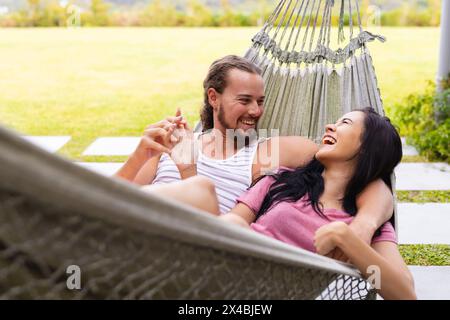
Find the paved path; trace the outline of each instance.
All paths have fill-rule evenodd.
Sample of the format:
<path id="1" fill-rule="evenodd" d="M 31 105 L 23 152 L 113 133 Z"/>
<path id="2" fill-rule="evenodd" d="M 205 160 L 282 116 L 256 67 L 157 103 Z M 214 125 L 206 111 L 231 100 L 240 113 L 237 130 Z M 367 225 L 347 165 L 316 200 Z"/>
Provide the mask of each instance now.
<path id="1" fill-rule="evenodd" d="M 424 204 L 410 203 L 400 203 L 398 207 L 399 242 L 402 244 L 446 244 L 450 245 L 450 203 L 428 203 Z"/>
<path id="2" fill-rule="evenodd" d="M 396 168 L 397 184 L 397 190 L 450 190 L 450 166 L 444 163 L 402 163 Z"/>
<path id="3" fill-rule="evenodd" d="M 429 267 L 415 266 L 410 266 L 409 268 L 413 275 L 415 283 L 416 292 L 418 299 L 423 300 L 450 300 L 450 266 L 441 267 L 433 266 Z"/>
<path id="4" fill-rule="evenodd" d="M 30 142 L 52 153 L 59 151 L 61 148 L 71 140 L 71 137 L 67 136 L 42 137 L 36 136 L 25 136 L 24 138 Z"/>
<path id="5" fill-rule="evenodd" d="M 131 154 L 136 148 L 141 138 L 135 137 L 121 137 L 119 138 L 99 138 L 92 143 L 84 152 L 83 155 L 88 156 L 105 156 L 103 155 L 112 156 L 126 156 Z"/>

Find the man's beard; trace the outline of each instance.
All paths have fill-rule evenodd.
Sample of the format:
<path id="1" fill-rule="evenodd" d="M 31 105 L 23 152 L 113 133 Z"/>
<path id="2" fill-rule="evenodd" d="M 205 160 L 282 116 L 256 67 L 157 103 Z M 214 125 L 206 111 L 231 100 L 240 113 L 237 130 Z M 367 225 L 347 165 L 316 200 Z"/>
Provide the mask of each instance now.
<path id="1" fill-rule="evenodd" d="M 226 131 L 229 130 L 233 130 L 234 134 L 234 141 L 238 146 L 242 145 L 246 147 L 250 145 L 250 143 L 256 140 L 257 140 L 257 120 L 256 122 L 255 129 L 253 130 L 244 131 L 244 130 L 233 127 L 226 122 L 225 117 L 225 113 L 222 103 L 221 105 L 220 103 L 217 117 L 220 124 Z"/>

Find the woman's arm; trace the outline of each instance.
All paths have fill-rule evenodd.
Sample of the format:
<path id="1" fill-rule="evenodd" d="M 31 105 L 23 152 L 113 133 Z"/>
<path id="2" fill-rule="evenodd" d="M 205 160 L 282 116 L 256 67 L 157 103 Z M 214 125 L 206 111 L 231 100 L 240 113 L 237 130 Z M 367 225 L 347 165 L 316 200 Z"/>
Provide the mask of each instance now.
<path id="1" fill-rule="evenodd" d="M 316 232 L 315 239 L 316 248 L 318 253 L 325 255 L 336 247 L 342 250 L 364 277 L 380 276 L 380 287 L 376 288 L 379 294 L 385 299 L 402 299 L 413 300 L 417 299 L 415 292 L 413 278 L 408 268 L 402 258 L 395 243 L 386 241 L 376 243 L 371 247 L 351 230 L 348 225 L 343 222 L 333 222 L 321 228 Z M 374 270 L 380 270 L 380 275 L 370 273 Z"/>
<path id="2" fill-rule="evenodd" d="M 219 219 L 223 220 L 230 223 L 236 224 L 242 226 L 246 228 L 250 228 L 250 224 L 254 222 L 256 218 L 255 213 L 246 205 L 242 203 L 238 203 L 229 213 L 225 215 L 219 216 Z"/>

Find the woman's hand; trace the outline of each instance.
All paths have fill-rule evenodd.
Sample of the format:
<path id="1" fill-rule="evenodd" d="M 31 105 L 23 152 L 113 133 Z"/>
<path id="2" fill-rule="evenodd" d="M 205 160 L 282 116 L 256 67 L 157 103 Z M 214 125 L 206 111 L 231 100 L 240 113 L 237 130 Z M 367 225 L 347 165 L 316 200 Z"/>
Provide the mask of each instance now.
<path id="1" fill-rule="evenodd" d="M 328 257 L 347 262 L 348 260 L 344 253 L 340 250 L 339 245 L 343 239 L 345 239 L 351 231 L 349 227 L 346 223 L 339 221 L 327 224 L 316 231 L 314 239 L 314 244 L 316 248 L 317 253 Z"/>
<path id="2" fill-rule="evenodd" d="M 177 127 L 174 131 L 173 135 L 177 141 L 177 142 L 173 147 L 172 151 L 170 155 L 177 167 L 183 180 L 197 175 L 197 163 L 199 150 L 198 147 L 198 143 L 193 132 L 185 121 L 180 121 L 182 122 L 177 123 Z M 181 116 L 181 111 L 179 108 L 177 111 L 177 116 Z"/>
<path id="3" fill-rule="evenodd" d="M 171 157 L 179 169 L 188 168 L 192 166 L 196 166 L 198 155 L 198 144 L 192 131 L 184 128 L 179 128 L 174 131 L 173 135 L 178 142 L 173 148 L 171 153 Z"/>

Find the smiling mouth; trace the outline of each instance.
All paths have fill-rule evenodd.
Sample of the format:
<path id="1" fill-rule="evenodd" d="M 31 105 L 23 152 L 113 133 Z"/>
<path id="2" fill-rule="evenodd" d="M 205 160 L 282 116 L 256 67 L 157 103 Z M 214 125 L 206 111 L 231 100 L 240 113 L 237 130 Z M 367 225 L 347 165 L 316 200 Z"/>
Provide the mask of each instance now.
<path id="1" fill-rule="evenodd" d="M 324 145 L 334 145 L 338 142 L 337 141 L 334 137 L 327 135 L 323 138 L 323 140 L 322 141 Z"/>
<path id="2" fill-rule="evenodd" d="M 255 126 L 256 124 L 256 120 L 241 120 L 239 121 L 245 125 L 250 126 Z"/>

